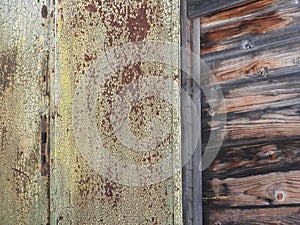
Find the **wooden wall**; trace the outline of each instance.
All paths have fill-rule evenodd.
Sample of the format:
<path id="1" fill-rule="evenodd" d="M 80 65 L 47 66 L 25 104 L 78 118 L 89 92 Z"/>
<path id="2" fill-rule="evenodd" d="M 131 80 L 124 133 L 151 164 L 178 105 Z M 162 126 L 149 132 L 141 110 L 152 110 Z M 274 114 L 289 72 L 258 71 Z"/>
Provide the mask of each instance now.
<path id="1" fill-rule="evenodd" d="M 83 153 L 89 149 L 80 149 L 75 137 L 73 108 L 76 97 L 77 88 L 86 77 L 99 75 L 90 73 L 89 68 L 108 51 L 125 44 L 150 40 L 179 43 L 179 17 L 180 3 L 176 0 L 107 0 L 103 1 L 95 0 L 1 0 L 0 5 L 0 182 L 0 225 L 69 224 L 154 224 L 182 224 L 181 203 L 181 170 L 172 171 L 174 176 L 162 177 L 159 182 L 131 185 L 109 178 L 110 173 L 104 174 L 99 173 Z M 99 105 L 97 117 L 94 121 L 109 153 L 125 165 L 135 165 L 137 170 L 141 167 L 150 171 L 166 159 L 166 151 L 180 157 L 180 133 L 179 114 L 172 110 L 170 105 L 160 99 L 151 97 L 140 100 L 130 114 L 132 132 L 142 139 L 151 128 L 151 118 L 165 119 L 171 128 L 162 143 L 143 152 L 122 144 L 114 132 L 110 118 L 113 102 L 125 87 L 137 82 L 138 78 L 153 77 L 162 79 L 168 83 L 162 89 L 170 91 L 175 97 L 172 106 L 179 110 L 179 77 L 178 70 L 159 63 L 133 62 L 111 75 L 95 98 L 95 105 Z M 118 174 L 135 180 L 131 173 L 123 174 Z M 131 93 L 138 92 L 138 87 L 132 85 Z M 173 65 L 178 66 L 178 51 Z M 110 170 L 114 173 L 115 165 L 111 165 Z M 125 101 L 131 101 L 130 96 L 126 96 Z M 168 162 L 173 166 L 177 161 Z M 95 158 L 94 162 L 102 161 Z"/>
<path id="2" fill-rule="evenodd" d="M 46 224 L 49 220 L 49 204 L 47 166 L 47 159 L 42 157 L 43 154 L 41 148 L 45 149 L 46 144 L 42 139 L 42 130 L 47 129 L 42 126 L 42 122 L 48 113 L 47 90 L 45 83 L 47 72 L 48 49 L 49 44 L 48 39 L 48 32 L 45 26 L 45 20 L 41 13 L 47 2 L 41 1 L 17 1 L 3 0 L 0 4 L 0 191 L 0 224 L 20 224 L 24 225 L 41 224 Z"/>
<path id="3" fill-rule="evenodd" d="M 300 122 L 300 57 L 300 5 L 298 1 L 274 0 L 259 0 L 257 1 L 244 1 L 238 5 L 222 8 L 200 18 L 201 36 L 201 56 L 215 75 L 218 83 L 222 89 L 226 106 L 227 122 L 225 130 L 225 139 L 217 157 L 211 166 L 203 172 L 203 194 L 204 224 L 300 224 Z M 220 129 L 217 123 L 211 124 L 211 116 L 217 118 L 224 109 L 218 108 L 212 112 L 204 95 L 202 101 L 203 118 L 202 123 L 204 148 L 211 129 Z"/>

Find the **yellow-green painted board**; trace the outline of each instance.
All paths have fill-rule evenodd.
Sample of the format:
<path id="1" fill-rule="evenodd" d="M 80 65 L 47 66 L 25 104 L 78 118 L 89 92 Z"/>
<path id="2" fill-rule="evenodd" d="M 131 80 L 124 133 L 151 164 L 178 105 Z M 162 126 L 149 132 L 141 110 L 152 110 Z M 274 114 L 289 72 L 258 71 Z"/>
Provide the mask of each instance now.
<path id="1" fill-rule="evenodd" d="M 131 224 L 181 224 L 181 175 L 177 165 L 180 159 L 179 77 L 177 57 L 172 63 L 173 67 L 160 62 L 156 58 L 152 62 L 134 59 L 130 61 L 130 51 L 136 52 L 136 42 L 144 42 L 155 41 L 179 43 L 179 2 L 175 0 L 156 0 L 96 1 L 90 0 L 78 1 L 65 0 L 57 2 L 54 7 L 56 34 L 55 58 L 52 63 L 51 88 L 55 93 L 51 95 L 51 207 L 51 224 Z M 164 162 L 170 163 L 171 175 L 159 172 Z M 171 98 L 163 97 L 164 93 L 168 93 Z M 174 154 L 173 162 L 167 157 Z M 110 56 L 114 48 L 116 55 Z M 160 96 L 160 90 L 165 91 Z M 153 134 L 158 139 L 152 138 Z"/>

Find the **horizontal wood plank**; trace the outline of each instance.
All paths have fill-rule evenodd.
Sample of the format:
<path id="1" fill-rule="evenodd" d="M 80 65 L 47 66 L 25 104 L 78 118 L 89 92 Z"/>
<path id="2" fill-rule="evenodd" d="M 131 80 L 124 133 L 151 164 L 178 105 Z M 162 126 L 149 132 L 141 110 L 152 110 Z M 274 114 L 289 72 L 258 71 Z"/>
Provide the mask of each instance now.
<path id="1" fill-rule="evenodd" d="M 209 216 L 206 216 L 204 224 L 211 225 L 242 225 L 240 224 L 247 225 L 296 225 L 300 224 L 300 207 L 280 207 L 278 208 L 273 208 L 251 209 L 218 209 L 208 210 Z"/>
<path id="2" fill-rule="evenodd" d="M 299 69 L 285 73 L 264 78 L 254 78 L 247 82 L 243 82 L 221 85 L 224 96 L 225 105 L 225 109 L 219 106 L 218 102 L 220 99 L 212 97 L 209 101 L 213 107 L 209 107 L 207 99 L 203 99 L 203 128 L 204 136 L 209 134 L 211 129 L 217 130 L 222 129 L 221 123 L 219 123 L 218 116 L 225 112 L 227 113 L 227 120 L 225 130 L 225 142 L 237 142 L 243 140 L 248 140 L 263 139 L 268 140 L 276 138 L 294 138 L 300 136 L 299 124 L 300 122 L 300 87 L 299 76 L 300 72 Z M 215 122 L 209 121 L 213 115 Z"/>
<path id="3" fill-rule="evenodd" d="M 279 45 L 268 47 L 268 48 L 253 52 L 251 54 L 235 56 L 235 58 L 228 59 L 224 58 L 219 60 L 214 60 L 209 62 L 204 59 L 216 78 L 215 81 L 211 79 L 211 83 L 216 81 L 220 83 L 228 83 L 240 79 L 248 79 L 254 76 L 262 77 L 271 76 L 276 70 L 291 67 L 300 67 L 300 39 L 293 43 L 285 44 L 281 46 Z"/>
<path id="4" fill-rule="evenodd" d="M 293 1 L 271 0 L 250 2 L 246 5 L 223 11 L 219 13 L 209 16 L 205 16 L 201 18 L 201 56 L 211 69 L 213 73 L 217 78 L 215 81 L 211 80 L 212 84 L 216 81 L 220 83 L 226 83 L 241 79 L 248 79 L 252 76 L 269 76 L 276 70 L 291 67 L 300 67 L 300 61 L 299 57 L 300 51 L 300 21 L 299 6 Z"/>
<path id="5" fill-rule="evenodd" d="M 228 177 L 236 178 L 269 173 L 270 172 L 275 172 L 296 170 L 300 170 L 300 139 L 295 141 L 284 141 L 247 145 L 236 147 L 223 147 L 218 155 L 216 159 L 208 169 L 204 171 L 204 181 L 208 183 L 210 179 L 215 178 L 224 179 Z"/>
<path id="6" fill-rule="evenodd" d="M 299 104 L 300 102 L 300 82 L 299 78 L 300 74 L 300 68 L 297 67 L 293 72 L 290 67 L 288 72 L 277 71 L 271 75 L 273 76 L 263 78 L 257 77 L 252 78 L 243 82 L 232 83 L 224 85 L 219 85 L 223 93 L 225 104 L 212 104 L 224 100 L 217 97 L 219 96 L 209 96 L 208 100 L 204 95 L 203 106 L 203 110 L 208 112 L 210 115 L 226 113 L 235 113 L 235 114 L 261 110 L 266 110 Z M 209 102 L 212 106 L 210 109 Z"/>
<path id="7" fill-rule="evenodd" d="M 264 111 L 252 112 L 236 115 L 232 114 L 227 116 L 227 121 L 225 129 L 225 142 L 237 142 L 243 140 L 247 140 L 249 141 L 254 140 L 259 141 L 266 140 L 266 141 L 278 138 L 285 138 L 289 139 L 291 138 L 300 137 L 300 119 L 299 115 L 300 105 L 295 105 L 293 106 L 287 106 L 282 108 L 276 109 L 268 109 Z M 217 121 L 213 123 L 209 122 L 210 128 L 208 128 L 214 130 L 218 129 L 222 129 L 221 123 Z"/>
<path id="8" fill-rule="evenodd" d="M 262 175 L 252 176 L 241 178 L 228 178 L 223 180 L 216 178 L 210 182 L 210 189 L 206 189 L 204 193 L 205 198 L 207 198 L 208 202 L 215 205 L 232 207 L 241 206 L 266 206 L 283 205 L 300 204 L 300 171 L 293 171 L 285 173 L 281 172 Z"/>
<path id="9" fill-rule="evenodd" d="M 265 0 L 259 1 L 250 2 L 246 5 L 242 7 L 238 7 L 209 16 L 201 17 L 201 25 L 202 33 L 201 40 L 202 48 L 201 53 L 206 59 L 207 55 L 213 58 L 221 55 L 215 52 L 221 52 L 222 56 L 237 53 L 246 52 L 252 49 L 256 49 L 263 46 L 273 44 L 276 42 L 282 42 L 296 35 L 299 30 L 299 26 L 295 26 L 299 21 L 298 5 L 294 1 L 276 0 Z M 215 53 L 214 55 L 210 55 L 209 53 Z M 248 45 L 246 42 L 248 39 Z"/>
<path id="10" fill-rule="evenodd" d="M 197 16 L 211 14 L 209 13 L 215 12 L 224 8 L 225 7 L 230 7 L 236 5 L 236 4 L 246 2 L 246 0 L 233 0 L 229 1 L 225 0 L 187 0 L 188 2 L 188 16 L 191 17 L 195 17 Z"/>

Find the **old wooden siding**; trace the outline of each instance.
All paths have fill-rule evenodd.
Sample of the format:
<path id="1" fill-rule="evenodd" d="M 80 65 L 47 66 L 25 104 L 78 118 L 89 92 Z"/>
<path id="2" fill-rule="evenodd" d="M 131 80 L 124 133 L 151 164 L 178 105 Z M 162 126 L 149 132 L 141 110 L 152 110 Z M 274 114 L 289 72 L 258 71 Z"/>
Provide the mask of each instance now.
<path id="1" fill-rule="evenodd" d="M 41 224 L 47 224 L 49 215 L 48 186 L 47 166 L 48 158 L 44 155 L 47 148 L 47 127 L 40 124 L 47 119 L 48 109 L 48 101 L 46 79 L 47 81 L 48 36 L 47 19 L 45 19 L 45 10 L 48 5 L 47 1 L 17 1 L 3 0 L 0 4 L 0 139 L 0 191 L 0 224 L 20 224 L 24 225 Z"/>
<path id="2" fill-rule="evenodd" d="M 188 4 L 187 11 L 188 9 L 188 15 L 190 18 L 193 17 L 197 17 L 215 12 L 215 11 L 224 10 L 224 8 L 235 6 L 236 8 L 238 5 L 238 3 L 243 3 L 247 1 L 256 1 L 254 0 L 229 0 L 231 1 L 225 0 L 187 0 Z"/>
<path id="3" fill-rule="evenodd" d="M 259 0 L 257 1 L 245 1 L 237 6 L 222 8 L 209 15 L 201 17 L 201 56 L 209 66 L 217 78 L 217 82 L 223 90 L 226 105 L 227 119 L 224 143 L 215 161 L 203 174 L 204 224 L 300 224 L 300 168 L 299 164 L 300 118 L 300 84 L 299 80 L 300 68 L 299 54 L 300 50 L 300 6 L 298 1 L 273 0 Z M 207 100 L 203 96 L 203 141 L 207 140 L 210 130 L 220 129 L 219 124 L 210 122 L 212 116 L 218 118 L 225 109 L 220 108 L 210 110 Z M 212 78 L 211 85 L 217 84 Z"/>
<path id="4" fill-rule="evenodd" d="M 76 143 L 72 118 L 72 110 L 76 88 L 80 85 L 83 78 L 87 76 L 89 67 L 106 51 L 124 44 L 140 41 L 150 40 L 179 42 L 179 5 L 178 1 L 145 0 L 141 1 L 131 0 L 121 1 L 117 0 L 101 1 L 86 0 L 82 1 L 64 0 L 57 1 L 49 15 L 55 15 L 56 39 L 56 60 L 51 69 L 53 78 L 51 86 L 57 93 L 52 96 L 51 149 L 52 168 L 51 173 L 51 224 L 181 224 L 181 189 L 180 174 L 158 183 L 142 186 L 131 186 L 116 182 L 98 173 L 89 164 L 87 159 L 83 157 L 82 152 L 86 149 L 79 149 Z M 134 151 L 121 144 L 115 135 L 109 118 L 112 104 L 116 95 L 127 85 L 142 76 L 152 76 L 157 75 L 170 77 L 170 70 L 160 65 L 153 63 L 142 63 L 138 62 L 121 69 L 117 74 L 111 74 L 111 78 L 107 80 L 99 96 L 99 113 L 95 123 L 101 124 L 99 128 L 99 133 L 110 153 L 124 163 L 134 163 L 143 166 L 155 165 L 161 161 L 160 148 L 144 153 Z M 134 124 L 136 135 L 142 135 L 146 128 L 142 123 L 147 123 L 148 118 L 144 118 L 152 115 L 147 107 L 166 107 L 152 97 L 140 104 L 132 115 L 140 125 Z M 163 148 L 168 148 L 174 144 L 172 139 L 162 144 Z M 174 80 L 178 83 L 178 75 Z M 180 135 L 175 130 L 175 135 Z M 110 168 L 114 171 L 114 165 Z"/>

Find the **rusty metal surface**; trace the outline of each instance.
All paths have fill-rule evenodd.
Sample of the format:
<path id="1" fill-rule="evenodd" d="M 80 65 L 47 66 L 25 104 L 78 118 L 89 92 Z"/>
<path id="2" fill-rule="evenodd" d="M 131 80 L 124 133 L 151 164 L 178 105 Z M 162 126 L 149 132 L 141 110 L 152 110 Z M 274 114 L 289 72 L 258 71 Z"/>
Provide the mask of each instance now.
<path id="1" fill-rule="evenodd" d="M 48 16 L 53 16 L 56 37 L 55 58 L 51 63 L 51 87 L 56 93 L 51 95 L 52 108 L 51 133 L 51 224 L 181 224 L 181 173 L 155 184 L 140 186 L 132 186 L 120 183 L 109 179 L 109 174 L 105 176 L 99 174 L 82 154 L 85 149 L 79 149 L 76 142 L 72 109 L 74 102 L 75 91 L 85 77 L 90 75 L 88 69 L 104 52 L 121 45 L 138 41 L 152 40 L 169 41 L 179 43 L 179 1 L 157 0 L 97 1 L 89 0 L 77 1 L 65 0 L 56 2 Z M 121 69 L 107 80 L 98 96 L 98 113 L 95 121 L 98 125 L 99 134 L 110 153 L 120 161 L 150 167 L 163 160 L 162 151 L 175 151 L 179 154 L 179 148 L 172 146 L 179 145 L 180 135 L 178 120 L 176 124 L 171 118 L 167 117 L 166 121 L 175 128 L 170 135 L 159 147 L 147 152 L 136 152 L 121 144 L 115 134 L 109 117 L 114 99 L 126 85 L 129 85 L 139 78 L 153 76 L 168 77 L 171 83 L 179 83 L 178 72 L 158 63 L 133 63 Z M 142 138 L 147 132 L 150 117 L 157 114 L 166 119 L 166 103 L 156 98 L 150 97 L 138 102 L 128 116 L 134 133 L 138 137 Z M 179 100 L 174 107 L 179 108 Z M 179 90 L 174 90 L 174 94 Z"/>
<path id="2" fill-rule="evenodd" d="M 0 4 L 0 116 L 0 191 L 0 225 L 15 224 L 29 225 L 36 224 L 47 224 L 48 208 L 47 190 L 48 176 L 42 176 L 41 169 L 41 137 L 40 128 L 41 116 L 47 114 L 47 98 L 43 81 L 43 76 L 46 76 L 47 66 L 45 63 L 47 56 L 47 30 L 43 24 L 45 20 L 40 13 L 45 2 L 41 1 L 15 1 L 3 0 Z"/>
<path id="3" fill-rule="evenodd" d="M 148 40 L 165 41 L 179 43 L 179 2 L 168 0 L 153 0 L 149 1 L 131 0 L 124 1 L 62 0 L 11 1 L 3 0 L 0 4 L 0 70 L 0 154 L 0 224 L 30 224 L 181 224 L 181 173 L 174 170 L 175 175 L 150 184 L 132 186 L 109 178 L 109 174 L 103 175 L 96 170 L 82 152 L 89 149 L 80 149 L 75 139 L 73 107 L 77 88 L 82 82 L 83 78 L 90 76 L 89 69 L 106 51 L 124 44 Z M 134 62 L 111 75 L 98 94 L 98 112 L 94 123 L 98 125 L 99 135 L 111 155 L 126 164 L 133 164 L 150 170 L 163 161 L 167 153 L 172 153 L 180 160 L 180 138 L 179 111 L 179 74 L 177 70 L 158 62 Z M 151 121 L 153 116 L 167 124 L 171 129 L 169 134 L 162 125 L 153 128 L 159 134 L 161 128 L 167 135 L 162 142 L 150 151 L 140 152 L 122 144 L 115 134 L 109 116 L 114 98 L 122 93 L 122 89 L 139 79 L 155 76 L 163 81 L 162 89 L 169 90 L 173 96 L 172 105 L 154 96 L 148 96 L 135 104 L 128 116 L 133 133 L 137 139 L 144 139 L 152 128 Z M 140 91 L 138 86 L 133 86 L 132 93 Z M 129 102 L 131 97 L 124 96 L 124 100 Z M 173 66 L 178 67 L 178 61 L 174 60 Z M 178 161 L 170 162 L 175 167 Z"/>

